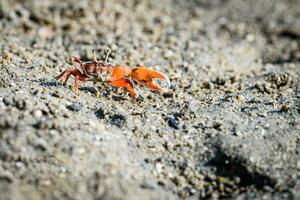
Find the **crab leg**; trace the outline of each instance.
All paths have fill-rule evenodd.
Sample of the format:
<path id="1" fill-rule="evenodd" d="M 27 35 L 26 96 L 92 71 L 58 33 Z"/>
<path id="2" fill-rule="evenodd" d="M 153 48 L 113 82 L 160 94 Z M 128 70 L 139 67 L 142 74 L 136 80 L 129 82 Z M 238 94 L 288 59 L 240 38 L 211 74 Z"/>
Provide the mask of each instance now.
<path id="1" fill-rule="evenodd" d="M 164 74 L 160 72 L 154 70 L 148 69 L 144 67 L 138 67 L 133 69 L 131 75 L 130 75 L 132 79 L 136 81 L 142 85 L 146 86 L 153 90 L 157 91 L 161 91 L 162 89 L 161 87 L 153 83 L 153 79 L 157 78 L 163 80 L 167 81 L 168 86 L 170 87 L 170 81 L 168 77 Z"/>
<path id="2" fill-rule="evenodd" d="M 70 70 L 66 70 L 59 75 L 56 79 L 59 81 L 60 81 L 64 84 L 66 84 L 68 80 L 71 75 L 75 76 L 74 85 L 73 84 L 74 90 L 77 94 L 78 92 L 78 83 L 79 79 L 81 81 L 86 81 L 88 77 L 81 73 L 81 71 L 77 69 L 74 69 Z"/>
<path id="3" fill-rule="evenodd" d="M 72 69 L 70 70 L 66 70 L 59 75 L 56 79 L 59 81 L 60 81 L 64 84 L 66 84 L 67 81 L 71 75 L 76 76 L 74 77 L 82 75 L 81 71 L 77 69 Z"/>
<path id="4" fill-rule="evenodd" d="M 85 81 L 89 78 L 81 75 L 79 75 L 75 77 L 73 88 L 75 93 L 78 94 L 79 90 L 78 81 Z"/>
<path id="5" fill-rule="evenodd" d="M 119 78 L 121 79 L 113 80 L 108 80 L 107 82 L 116 87 L 120 87 L 127 88 L 127 89 L 129 92 L 132 99 L 133 100 L 135 99 L 135 95 L 133 87 L 133 84 L 129 79 L 125 78 Z"/>
<path id="6" fill-rule="evenodd" d="M 81 67 L 83 64 L 81 60 L 80 59 L 80 58 L 73 56 L 73 61 L 79 64 L 80 64 Z"/>

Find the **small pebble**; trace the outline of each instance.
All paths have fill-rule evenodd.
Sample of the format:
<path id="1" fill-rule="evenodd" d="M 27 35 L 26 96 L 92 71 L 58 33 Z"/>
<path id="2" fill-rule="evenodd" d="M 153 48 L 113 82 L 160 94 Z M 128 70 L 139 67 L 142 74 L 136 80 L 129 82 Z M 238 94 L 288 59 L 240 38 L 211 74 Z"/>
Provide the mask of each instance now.
<path id="1" fill-rule="evenodd" d="M 297 168 L 300 169 L 300 161 L 297 161 Z"/>
<path id="2" fill-rule="evenodd" d="M 84 148 L 78 148 L 77 150 L 76 148 L 76 153 L 81 154 L 82 154 L 86 153 L 86 149 Z"/>
<path id="3" fill-rule="evenodd" d="M 234 83 L 239 81 L 240 80 L 240 76 L 239 75 L 235 75 L 229 79 L 232 81 L 230 82 Z"/>
<path id="4" fill-rule="evenodd" d="M 239 102 L 244 102 L 245 98 L 245 97 L 241 95 L 237 95 L 236 98 Z"/>
<path id="5" fill-rule="evenodd" d="M 223 123 L 220 121 L 216 121 L 215 123 L 214 121 L 213 128 L 217 130 L 222 130 Z"/>
<path id="6" fill-rule="evenodd" d="M 17 168 L 21 168 L 24 167 L 24 163 L 20 161 L 19 161 L 15 163 L 15 165 Z"/>
<path id="7" fill-rule="evenodd" d="M 263 87 L 261 83 L 260 82 L 256 82 L 255 87 L 257 88 L 255 89 L 263 90 Z"/>
<path id="8" fill-rule="evenodd" d="M 26 104 L 24 100 L 20 100 L 16 101 L 16 107 L 21 110 L 24 110 L 26 108 Z"/>
<path id="9" fill-rule="evenodd" d="M 173 178 L 175 179 L 173 180 L 176 185 L 178 186 L 182 186 L 185 182 L 185 178 L 181 176 L 177 176 Z"/>
<path id="10" fill-rule="evenodd" d="M 148 189 L 153 190 L 157 188 L 157 185 L 155 183 L 145 182 L 141 184 L 140 187 L 144 189 Z"/>
<path id="11" fill-rule="evenodd" d="M 1 115 L 0 118 L 0 128 L 3 129 L 8 128 L 8 124 L 6 119 L 5 116 Z"/>
<path id="12" fill-rule="evenodd" d="M 34 110 L 32 114 L 36 119 L 40 119 L 41 118 L 43 114 L 41 110 L 37 109 L 39 110 Z"/>
<path id="13" fill-rule="evenodd" d="M 214 84 L 211 82 L 205 82 L 204 81 L 203 86 L 205 89 L 213 90 L 214 88 Z"/>
<path id="14" fill-rule="evenodd" d="M 39 183 L 43 186 L 50 186 L 52 183 L 52 181 L 48 179 L 44 180 L 43 180 Z"/>
<path id="15" fill-rule="evenodd" d="M 124 125 L 126 120 L 125 118 L 126 117 L 120 114 L 113 114 L 115 115 L 111 116 L 110 123 L 113 125 L 115 125 L 120 128 Z"/>
<path id="16" fill-rule="evenodd" d="M 179 129 L 179 123 L 177 119 L 173 117 L 170 117 L 168 121 L 168 125 L 173 128 L 175 129 Z"/>
<path id="17" fill-rule="evenodd" d="M 38 139 L 35 144 L 35 148 L 42 151 L 47 151 L 49 148 L 48 144 L 45 140 L 41 139 Z"/>
<path id="18" fill-rule="evenodd" d="M 96 117 L 100 119 L 104 119 L 105 117 L 104 110 L 101 108 L 99 108 L 95 113 Z"/>
<path id="19" fill-rule="evenodd" d="M 281 111 L 286 112 L 288 112 L 290 109 L 289 105 L 284 105 L 281 107 Z"/>
<path id="20" fill-rule="evenodd" d="M 9 183 L 12 183 L 14 181 L 14 177 L 12 173 L 7 171 L 3 172 L 1 172 L 0 176 L 0 180 L 2 180 L 2 182 L 5 181 Z"/>
<path id="21" fill-rule="evenodd" d="M 81 110 L 82 106 L 82 105 L 78 103 L 74 103 L 65 107 L 68 107 L 66 108 L 72 111 L 76 111 L 77 112 Z"/>
<path id="22" fill-rule="evenodd" d="M 3 103 L 7 106 L 8 106 L 13 104 L 13 100 L 11 98 L 7 97 L 6 97 L 3 99 Z"/>

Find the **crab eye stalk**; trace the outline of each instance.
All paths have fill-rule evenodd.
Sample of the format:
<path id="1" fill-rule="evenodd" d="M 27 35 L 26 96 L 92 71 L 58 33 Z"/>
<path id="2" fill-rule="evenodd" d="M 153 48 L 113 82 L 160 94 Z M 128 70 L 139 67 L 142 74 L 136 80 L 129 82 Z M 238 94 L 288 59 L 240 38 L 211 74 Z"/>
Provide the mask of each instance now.
<path id="1" fill-rule="evenodd" d="M 104 61 L 106 63 L 108 60 L 109 56 L 111 52 L 111 49 L 107 48 L 106 51 L 106 57 Z"/>
<path id="2" fill-rule="evenodd" d="M 93 58 L 94 62 L 98 62 L 96 57 L 96 53 L 94 49 L 93 52 Z"/>

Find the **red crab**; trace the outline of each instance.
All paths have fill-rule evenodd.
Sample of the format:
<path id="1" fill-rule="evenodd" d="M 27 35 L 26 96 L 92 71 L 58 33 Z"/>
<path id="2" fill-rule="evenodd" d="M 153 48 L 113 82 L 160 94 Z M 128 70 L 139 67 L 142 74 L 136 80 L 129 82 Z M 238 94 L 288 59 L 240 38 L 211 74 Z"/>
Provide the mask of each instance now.
<path id="1" fill-rule="evenodd" d="M 106 81 L 108 83 L 116 87 L 120 87 L 125 88 L 128 90 L 133 101 L 135 100 L 135 94 L 133 85 L 132 80 L 155 91 L 160 91 L 163 89 L 152 81 L 156 78 L 167 81 L 169 87 L 170 85 L 170 81 L 168 77 L 164 74 L 160 72 L 140 66 L 132 69 L 127 66 L 115 66 L 111 63 L 106 62 L 108 57 L 107 54 L 105 61 L 98 61 L 94 51 L 94 60 L 85 62 L 76 57 L 73 57 L 74 61 L 80 65 L 81 70 L 77 69 L 72 69 L 66 70 L 60 74 L 57 78 L 57 80 L 65 84 L 71 75 L 75 77 L 74 85 L 74 89 L 75 93 L 78 93 L 78 81 L 87 81 L 91 78 L 95 78 L 95 76 L 103 74 L 107 74 L 109 76 Z"/>

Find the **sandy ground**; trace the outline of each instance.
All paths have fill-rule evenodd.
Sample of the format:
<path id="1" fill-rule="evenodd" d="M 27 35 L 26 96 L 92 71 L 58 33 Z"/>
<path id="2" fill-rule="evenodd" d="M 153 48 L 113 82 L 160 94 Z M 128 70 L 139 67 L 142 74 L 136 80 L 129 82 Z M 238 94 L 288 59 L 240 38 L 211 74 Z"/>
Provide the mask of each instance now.
<path id="1" fill-rule="evenodd" d="M 255 199 L 300 199 L 300 20 L 300 0 L 275 1 L 203 0 L 151 0 L 145 1 L 47 0 L 0 0 L 0 200 L 36 199 L 218 199 L 222 198 Z M 136 103 L 132 103 L 128 93 L 101 82 L 81 82 L 79 95 L 74 95 L 71 79 L 66 87 L 56 82 L 55 77 L 66 69 L 77 67 L 71 60 L 71 56 L 79 56 L 85 60 L 91 60 L 93 48 L 103 60 L 107 48 L 112 50 L 109 61 L 134 67 L 140 64 L 167 74 L 171 81 L 171 87 L 165 93 L 155 93 L 144 87 L 134 85 L 138 96 Z M 99 97 L 95 90 L 101 91 Z"/>

